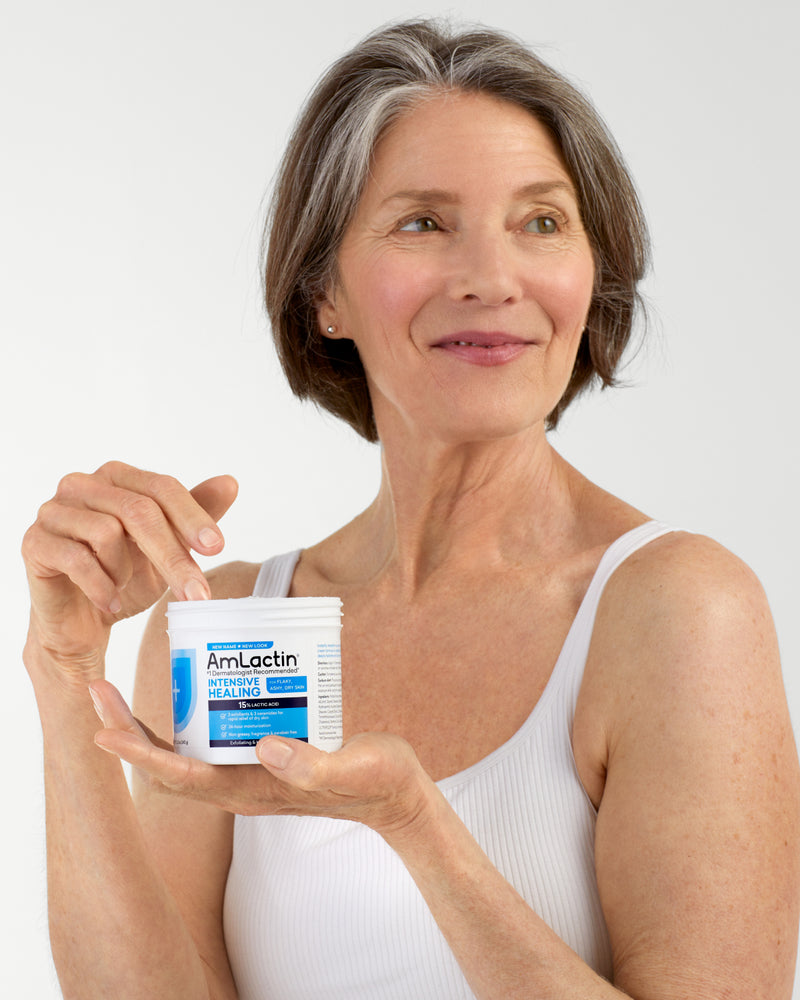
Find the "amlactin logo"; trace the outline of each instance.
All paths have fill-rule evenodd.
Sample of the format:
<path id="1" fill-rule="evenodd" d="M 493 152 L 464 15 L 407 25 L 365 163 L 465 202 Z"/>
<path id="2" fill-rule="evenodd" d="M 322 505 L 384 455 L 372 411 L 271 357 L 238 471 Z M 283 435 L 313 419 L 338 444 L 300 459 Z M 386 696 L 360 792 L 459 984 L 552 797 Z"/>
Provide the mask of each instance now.
<path id="1" fill-rule="evenodd" d="M 274 641 L 261 641 L 246 643 L 209 643 L 206 648 L 209 653 L 207 664 L 208 670 L 250 670 L 262 667 L 279 667 L 284 668 L 297 667 L 298 659 L 296 655 L 273 649 Z"/>

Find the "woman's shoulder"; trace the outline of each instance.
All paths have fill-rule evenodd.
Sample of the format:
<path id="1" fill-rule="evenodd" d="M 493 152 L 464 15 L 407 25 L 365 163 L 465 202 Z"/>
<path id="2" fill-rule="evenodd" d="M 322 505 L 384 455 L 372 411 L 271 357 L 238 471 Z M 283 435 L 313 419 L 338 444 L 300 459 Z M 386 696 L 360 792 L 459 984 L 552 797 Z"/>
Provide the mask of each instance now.
<path id="1" fill-rule="evenodd" d="M 783 700 L 777 639 L 766 595 L 755 573 L 746 563 L 713 539 L 683 531 L 672 531 L 646 544 L 624 561 L 612 575 L 599 603 L 589 665 L 605 683 L 605 689 L 618 692 L 606 706 L 615 715 L 626 716 L 619 692 L 654 713 L 703 705 L 711 714 L 737 706 Z"/>
<path id="2" fill-rule="evenodd" d="M 624 560 L 611 577 L 603 595 L 603 603 L 614 619 L 624 615 L 626 621 L 652 631 L 655 621 L 680 628 L 699 617 L 718 616 L 766 607 L 764 591 L 755 573 L 744 561 L 711 537 L 681 530 L 670 530 L 645 544 Z"/>
<path id="3" fill-rule="evenodd" d="M 575 718 L 574 741 L 581 774 L 592 799 L 598 804 L 615 748 L 660 745 L 665 753 L 678 742 L 704 747 L 703 753 L 756 723 L 784 732 L 788 724 L 777 639 L 766 595 L 754 572 L 740 559 L 712 538 L 675 530 L 647 543 L 627 558 L 611 576 L 600 599 Z"/>

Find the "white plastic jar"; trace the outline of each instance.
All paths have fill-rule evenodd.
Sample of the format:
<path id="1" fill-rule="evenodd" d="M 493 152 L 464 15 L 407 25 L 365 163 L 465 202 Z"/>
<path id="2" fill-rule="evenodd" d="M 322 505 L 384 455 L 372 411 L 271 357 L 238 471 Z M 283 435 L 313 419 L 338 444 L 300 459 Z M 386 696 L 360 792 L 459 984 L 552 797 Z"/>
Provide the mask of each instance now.
<path id="1" fill-rule="evenodd" d="M 337 598 L 251 598 L 169 603 L 167 613 L 171 653 L 175 752 L 216 764 L 256 763 L 255 744 L 267 734 L 299 738 L 327 751 L 339 749 L 342 742 L 341 657 L 340 649 L 341 601 Z"/>

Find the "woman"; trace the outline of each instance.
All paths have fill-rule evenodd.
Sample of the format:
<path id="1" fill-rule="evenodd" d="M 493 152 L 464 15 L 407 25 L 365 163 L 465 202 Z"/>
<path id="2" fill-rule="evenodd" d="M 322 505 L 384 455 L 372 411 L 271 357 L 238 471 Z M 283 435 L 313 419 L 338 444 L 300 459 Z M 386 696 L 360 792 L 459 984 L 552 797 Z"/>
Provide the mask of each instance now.
<path id="1" fill-rule="evenodd" d="M 453 35 L 423 21 L 378 31 L 335 65 L 314 92 L 291 141 L 276 189 L 266 267 L 266 298 L 282 361 L 295 391 L 319 401 L 382 447 L 383 479 L 375 503 L 328 540 L 262 564 L 229 564 L 204 577 L 189 553 L 217 554 L 224 544 L 216 523 L 235 498 L 235 482 L 222 476 L 188 491 L 173 480 L 112 462 L 91 476 L 68 476 L 25 537 L 33 616 L 25 660 L 38 697 L 45 739 L 51 924 L 54 951 L 65 997 L 294 997 L 787 998 L 791 996 L 798 913 L 797 762 L 767 603 L 751 573 L 716 543 L 661 525 L 590 483 L 553 451 L 544 435 L 575 395 L 596 380 L 609 385 L 630 331 L 647 246 L 636 197 L 616 149 L 591 108 L 568 84 L 513 41 L 490 31 Z M 343 671 L 345 746 L 333 755 L 275 736 L 258 744 L 261 766 L 216 768 L 173 754 L 164 616 L 166 586 L 175 598 L 338 594 L 344 602 Z M 154 605 L 137 673 L 133 715 L 103 675 L 103 654 L 113 622 Z M 132 801 L 117 758 L 136 767 Z M 98 733 L 90 695 L 106 728 Z"/>

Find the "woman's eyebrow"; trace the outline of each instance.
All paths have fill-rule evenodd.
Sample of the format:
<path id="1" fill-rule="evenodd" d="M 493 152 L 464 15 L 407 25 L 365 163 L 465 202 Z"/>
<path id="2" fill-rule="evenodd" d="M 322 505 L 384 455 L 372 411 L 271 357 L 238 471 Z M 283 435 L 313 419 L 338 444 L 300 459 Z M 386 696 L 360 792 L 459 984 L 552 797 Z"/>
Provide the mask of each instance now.
<path id="1" fill-rule="evenodd" d="M 439 188 L 428 189 L 407 189 L 394 192 L 381 201 L 381 207 L 395 201 L 406 201 L 424 203 L 432 203 L 449 205 L 459 203 L 460 197 L 454 192 Z M 573 198 L 577 197 L 573 186 L 569 181 L 555 178 L 536 181 L 525 185 L 513 192 L 514 200 L 524 200 L 528 198 L 541 196 L 556 191 L 564 191 Z"/>
<path id="2" fill-rule="evenodd" d="M 454 193 L 443 189 L 434 188 L 430 189 L 408 189 L 395 192 L 388 196 L 382 201 L 381 206 L 396 200 L 418 202 L 435 202 L 439 204 L 455 204 L 459 202 L 459 197 Z"/>
<path id="3" fill-rule="evenodd" d="M 527 198 L 540 196 L 556 191 L 564 191 L 574 198 L 577 197 L 574 187 L 570 182 L 560 179 L 553 179 L 534 182 L 524 186 L 515 192 L 515 197 L 521 200 Z"/>

